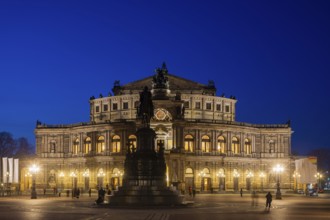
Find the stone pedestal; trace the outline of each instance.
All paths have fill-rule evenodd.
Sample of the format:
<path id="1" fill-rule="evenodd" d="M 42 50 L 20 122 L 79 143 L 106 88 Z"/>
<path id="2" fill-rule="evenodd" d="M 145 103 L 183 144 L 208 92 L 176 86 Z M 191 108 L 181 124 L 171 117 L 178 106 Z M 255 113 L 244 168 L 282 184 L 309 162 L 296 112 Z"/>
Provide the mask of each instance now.
<path id="1" fill-rule="evenodd" d="M 113 194 L 107 197 L 110 205 L 117 206 L 155 206 L 159 205 L 164 206 L 180 205 L 183 200 L 183 196 L 180 196 L 178 191 L 166 186 L 166 166 L 164 156 L 164 149 L 163 145 L 159 145 L 159 151 L 155 152 L 154 140 L 156 136 L 155 132 L 147 126 L 138 130 L 136 134 L 137 136 L 137 149 L 132 152 L 128 151 L 125 161 L 125 169 L 123 179 L 123 186 L 116 191 L 113 191 Z"/>

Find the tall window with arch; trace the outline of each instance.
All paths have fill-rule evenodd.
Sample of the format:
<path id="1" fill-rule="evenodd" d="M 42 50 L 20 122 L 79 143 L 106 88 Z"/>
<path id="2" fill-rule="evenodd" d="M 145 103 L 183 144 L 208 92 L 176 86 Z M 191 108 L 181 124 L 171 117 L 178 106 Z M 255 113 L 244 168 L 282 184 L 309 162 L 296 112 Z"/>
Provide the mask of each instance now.
<path id="1" fill-rule="evenodd" d="M 120 136 L 118 135 L 114 135 L 112 138 L 112 152 L 116 153 L 120 152 L 121 148 L 120 141 Z"/>
<path id="2" fill-rule="evenodd" d="M 86 137 L 84 141 L 84 153 L 87 154 L 91 152 L 91 138 L 90 137 Z"/>
<path id="3" fill-rule="evenodd" d="M 203 136 L 202 137 L 202 152 L 204 152 L 209 153 L 210 151 L 210 140 L 209 136 L 205 135 Z"/>
<path id="4" fill-rule="evenodd" d="M 223 136 L 219 136 L 217 139 L 217 151 L 221 153 L 225 153 L 226 152 L 225 149 L 225 142 L 226 144 L 225 139 Z"/>
<path id="5" fill-rule="evenodd" d="M 135 135 L 129 135 L 128 142 L 129 140 L 129 148 L 131 152 L 132 152 L 136 151 L 137 143 L 137 139 Z"/>
<path id="6" fill-rule="evenodd" d="M 186 152 L 193 152 L 194 150 L 194 139 L 192 135 L 189 134 L 185 136 L 184 143 L 184 147 Z"/>
<path id="7" fill-rule="evenodd" d="M 235 154 L 239 154 L 240 152 L 239 145 L 239 141 L 237 137 L 233 137 L 232 140 L 232 152 Z"/>
<path id="8" fill-rule="evenodd" d="M 246 154 L 248 155 L 252 154 L 252 147 L 250 139 L 246 138 L 244 141 L 244 149 Z"/>
<path id="9" fill-rule="evenodd" d="M 101 153 L 105 151 L 105 140 L 104 136 L 99 136 L 97 140 L 97 153 Z"/>
<path id="10" fill-rule="evenodd" d="M 72 152 L 74 155 L 77 155 L 79 151 L 79 140 L 80 139 L 76 138 L 73 143 L 73 147 Z"/>

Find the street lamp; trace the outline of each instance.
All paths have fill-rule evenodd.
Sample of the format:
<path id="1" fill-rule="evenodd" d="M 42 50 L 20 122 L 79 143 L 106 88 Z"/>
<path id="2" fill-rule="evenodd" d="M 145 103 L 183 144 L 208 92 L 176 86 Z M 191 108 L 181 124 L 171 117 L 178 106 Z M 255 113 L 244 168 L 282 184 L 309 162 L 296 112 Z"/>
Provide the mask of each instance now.
<path id="1" fill-rule="evenodd" d="M 293 175 L 295 182 L 295 189 L 297 193 L 298 191 L 298 177 L 299 179 L 301 175 L 296 171 L 295 171 Z"/>
<path id="2" fill-rule="evenodd" d="M 265 175 L 262 171 L 259 175 L 259 176 L 261 180 L 261 190 L 263 193 L 263 182 Z"/>
<path id="3" fill-rule="evenodd" d="M 280 173 L 284 171 L 284 169 L 282 165 L 277 164 L 273 169 L 273 170 L 276 174 L 277 178 L 277 184 L 276 199 L 282 199 L 281 195 L 280 186 Z"/>
<path id="4" fill-rule="evenodd" d="M 317 179 L 318 188 L 321 188 L 321 184 L 320 179 L 324 176 L 318 172 L 315 176 Z"/>
<path id="5" fill-rule="evenodd" d="M 31 199 L 37 199 L 36 184 L 36 175 L 38 172 L 40 168 L 37 165 L 33 164 L 29 169 L 29 171 L 32 175 L 32 186 L 31 195 Z"/>

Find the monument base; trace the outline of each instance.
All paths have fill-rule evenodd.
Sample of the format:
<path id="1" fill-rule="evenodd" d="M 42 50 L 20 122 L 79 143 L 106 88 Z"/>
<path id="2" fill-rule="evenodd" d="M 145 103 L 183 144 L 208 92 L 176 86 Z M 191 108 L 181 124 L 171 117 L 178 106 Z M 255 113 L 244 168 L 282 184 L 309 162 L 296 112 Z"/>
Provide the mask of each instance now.
<path id="1" fill-rule="evenodd" d="M 181 205 L 183 202 L 184 196 L 180 195 L 178 191 L 171 189 L 167 187 L 161 188 L 154 186 L 149 187 L 141 186 L 131 186 L 127 188 L 120 187 L 118 191 L 113 191 L 112 195 L 106 197 L 109 205 L 114 206 L 172 206 Z"/>

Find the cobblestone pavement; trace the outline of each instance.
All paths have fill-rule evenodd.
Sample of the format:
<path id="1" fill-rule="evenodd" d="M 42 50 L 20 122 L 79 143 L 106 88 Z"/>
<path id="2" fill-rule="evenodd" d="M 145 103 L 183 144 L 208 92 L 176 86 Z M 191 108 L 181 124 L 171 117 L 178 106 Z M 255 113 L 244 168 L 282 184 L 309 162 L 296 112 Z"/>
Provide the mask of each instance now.
<path id="1" fill-rule="evenodd" d="M 40 196 L 35 200 L 31 200 L 28 196 L 12 197 L 0 197 L 0 220 L 13 219 L 17 220 L 24 219 L 31 219 L 64 220 L 68 219 L 99 220 L 107 219 L 126 220 L 194 220 L 239 219 L 247 220 L 252 219 L 256 220 L 261 219 L 265 220 L 298 219 L 300 220 L 305 219 L 312 220 L 330 219 L 330 197 L 327 193 L 317 197 L 307 197 L 300 195 L 285 195 L 282 200 L 273 200 L 271 211 L 265 210 L 265 195 L 261 194 L 257 200 L 252 201 L 252 198 L 246 194 L 241 197 L 237 194 L 198 194 L 195 199 L 186 197 L 187 205 L 180 207 L 138 207 L 125 208 L 121 207 L 113 208 L 106 205 L 100 206 L 93 205 L 96 196 L 90 197 L 84 196 L 78 199 L 69 197 L 44 197 Z"/>

